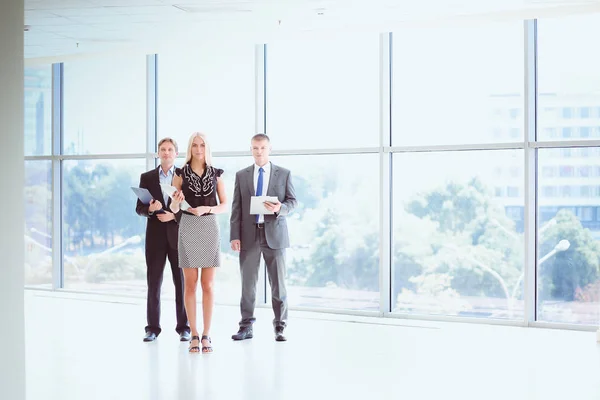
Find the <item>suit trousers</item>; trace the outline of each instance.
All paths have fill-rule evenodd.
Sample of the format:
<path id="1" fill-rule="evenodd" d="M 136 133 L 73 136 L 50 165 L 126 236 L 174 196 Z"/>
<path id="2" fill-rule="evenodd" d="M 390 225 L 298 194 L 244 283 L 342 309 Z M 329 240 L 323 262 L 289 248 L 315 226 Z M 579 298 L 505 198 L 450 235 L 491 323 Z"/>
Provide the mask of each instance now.
<path id="1" fill-rule="evenodd" d="M 285 282 L 286 269 L 285 262 L 285 249 L 271 249 L 268 245 L 266 240 L 264 228 L 256 226 L 255 242 L 250 247 L 246 242 L 244 245 L 245 249 L 240 251 L 240 267 L 242 282 L 242 295 L 240 305 L 242 319 L 239 323 L 240 327 L 244 327 L 251 326 L 255 321 L 254 313 L 256 301 L 256 293 L 260 263 L 261 253 L 264 259 L 271 289 L 272 305 L 274 313 L 274 318 L 273 323 L 274 327 L 285 327 L 287 324 L 288 310 L 287 301 L 287 294 Z"/>
<path id="2" fill-rule="evenodd" d="M 147 325 L 145 328 L 145 332 L 153 332 L 158 336 L 161 331 L 160 321 L 161 307 L 160 297 L 164 271 L 167 257 L 171 268 L 172 277 L 175 288 L 175 295 L 176 315 L 177 323 L 176 330 L 179 334 L 184 331 L 190 331 L 187 321 L 187 316 L 184 304 L 183 293 L 183 275 L 181 270 L 178 265 L 178 251 L 176 247 L 164 242 L 162 245 L 146 246 L 147 282 L 148 287 L 147 300 Z"/>

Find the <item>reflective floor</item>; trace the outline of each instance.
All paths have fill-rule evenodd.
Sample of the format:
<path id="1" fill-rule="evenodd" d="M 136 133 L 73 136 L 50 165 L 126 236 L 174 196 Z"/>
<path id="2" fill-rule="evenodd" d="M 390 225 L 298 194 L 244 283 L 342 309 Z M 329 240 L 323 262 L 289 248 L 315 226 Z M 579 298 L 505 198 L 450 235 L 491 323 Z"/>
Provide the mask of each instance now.
<path id="1" fill-rule="evenodd" d="M 150 399 L 154 400 L 189 399 L 397 399 L 477 399 L 546 400 L 561 399 L 600 400 L 600 347 L 593 332 L 584 332 L 358 317 L 292 311 L 287 343 L 275 342 L 270 322 L 272 315 L 269 309 L 258 309 L 254 339 L 239 342 L 230 341 L 230 337 L 237 329 L 238 311 L 236 307 L 220 306 L 216 308 L 212 334 L 215 353 L 207 355 L 187 353 L 187 343 L 180 343 L 174 329 L 174 305 L 170 302 L 163 303 L 163 332 L 154 343 L 142 343 L 146 304 L 139 299 L 48 292 L 28 290 L 26 294 L 27 359 L 27 400 Z"/>

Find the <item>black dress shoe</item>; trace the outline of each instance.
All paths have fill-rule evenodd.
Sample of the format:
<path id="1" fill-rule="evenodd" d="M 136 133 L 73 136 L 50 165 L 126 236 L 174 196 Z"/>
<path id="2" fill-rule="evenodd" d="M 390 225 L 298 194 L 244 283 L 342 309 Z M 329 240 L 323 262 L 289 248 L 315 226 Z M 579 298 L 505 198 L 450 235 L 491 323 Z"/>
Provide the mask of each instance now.
<path id="1" fill-rule="evenodd" d="M 275 330 L 275 340 L 279 342 L 287 341 L 287 339 L 284 335 L 283 333 L 284 329 L 283 327 L 277 327 Z"/>
<path id="2" fill-rule="evenodd" d="M 156 340 L 157 336 L 155 333 L 151 332 L 146 332 L 146 333 L 143 340 L 145 342 L 151 342 L 155 340 Z"/>
<path id="3" fill-rule="evenodd" d="M 186 331 L 184 331 L 179 334 L 180 337 L 180 341 L 183 342 L 190 341 L 191 337 L 191 336 L 190 332 Z"/>
<path id="4" fill-rule="evenodd" d="M 240 327 L 239 331 L 236 334 L 232 335 L 232 339 L 237 341 L 238 340 L 251 339 L 253 336 L 253 330 L 251 326 L 247 327 Z"/>

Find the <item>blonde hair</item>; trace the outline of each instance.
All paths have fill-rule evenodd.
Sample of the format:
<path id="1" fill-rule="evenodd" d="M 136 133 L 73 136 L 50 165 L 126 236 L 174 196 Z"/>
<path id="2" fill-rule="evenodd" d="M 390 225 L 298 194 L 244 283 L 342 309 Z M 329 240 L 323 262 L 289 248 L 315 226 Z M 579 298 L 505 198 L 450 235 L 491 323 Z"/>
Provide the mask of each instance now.
<path id="1" fill-rule="evenodd" d="M 189 163 L 192 158 L 192 153 L 191 151 L 194 139 L 198 137 L 204 141 L 205 147 L 205 162 L 206 166 L 212 166 L 212 157 L 211 148 L 207 138 L 206 134 L 199 132 L 195 132 L 191 134 L 188 143 L 187 153 L 186 155 L 185 164 Z"/>

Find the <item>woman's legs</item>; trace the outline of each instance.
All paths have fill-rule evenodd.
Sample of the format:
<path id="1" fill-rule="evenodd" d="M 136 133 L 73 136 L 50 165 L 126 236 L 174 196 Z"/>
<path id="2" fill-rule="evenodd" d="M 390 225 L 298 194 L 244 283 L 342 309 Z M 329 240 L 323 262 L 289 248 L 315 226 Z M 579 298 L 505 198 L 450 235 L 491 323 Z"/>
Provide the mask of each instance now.
<path id="1" fill-rule="evenodd" d="M 203 336 L 209 336 L 212 321 L 212 317 L 214 297 L 214 290 L 213 292 L 215 272 L 217 268 L 203 268 L 201 272 L 202 299 L 203 319 Z M 201 346 L 210 347 L 210 340 L 204 339 Z"/>
<path id="2" fill-rule="evenodd" d="M 188 320 L 192 336 L 198 336 L 197 321 L 196 322 L 197 297 L 196 295 L 198 279 L 198 268 L 183 268 L 184 280 L 184 302 Z M 190 342 L 190 349 L 195 346 L 199 345 L 196 339 Z M 199 351 L 195 349 L 192 351 L 196 352 Z"/>

